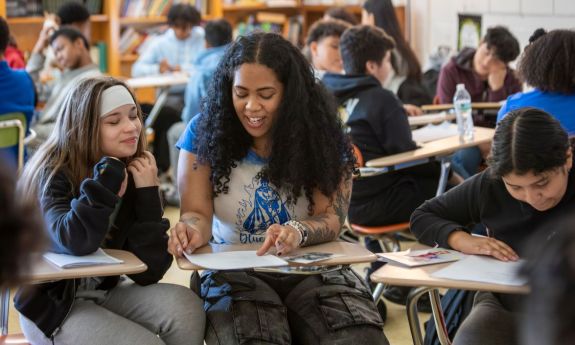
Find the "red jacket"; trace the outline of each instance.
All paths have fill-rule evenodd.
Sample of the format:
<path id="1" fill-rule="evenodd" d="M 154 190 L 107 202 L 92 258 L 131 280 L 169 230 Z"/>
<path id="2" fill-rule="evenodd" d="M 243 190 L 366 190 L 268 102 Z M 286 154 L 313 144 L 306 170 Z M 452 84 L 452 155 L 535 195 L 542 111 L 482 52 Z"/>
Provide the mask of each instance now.
<path id="1" fill-rule="evenodd" d="M 473 58 L 476 50 L 472 48 L 465 48 L 456 56 L 451 59 L 441 70 L 437 86 L 437 96 L 441 104 L 452 103 L 457 84 L 463 83 L 470 94 L 472 102 L 496 102 L 504 100 L 510 95 L 514 94 L 522 90 L 520 81 L 516 78 L 514 70 L 508 67 L 503 87 L 496 91 L 490 90 L 487 80 L 482 80 L 472 69 Z"/>

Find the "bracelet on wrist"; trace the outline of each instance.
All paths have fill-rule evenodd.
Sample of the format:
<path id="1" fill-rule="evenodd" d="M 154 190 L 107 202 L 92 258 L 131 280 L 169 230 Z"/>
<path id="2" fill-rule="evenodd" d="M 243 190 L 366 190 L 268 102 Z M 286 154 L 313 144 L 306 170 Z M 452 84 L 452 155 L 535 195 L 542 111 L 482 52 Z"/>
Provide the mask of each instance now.
<path id="1" fill-rule="evenodd" d="M 295 220 L 291 220 L 283 224 L 285 226 L 290 226 L 297 230 L 299 232 L 300 236 L 300 241 L 298 245 L 299 246 L 301 247 L 307 241 L 308 237 L 308 231 L 305 225 Z"/>

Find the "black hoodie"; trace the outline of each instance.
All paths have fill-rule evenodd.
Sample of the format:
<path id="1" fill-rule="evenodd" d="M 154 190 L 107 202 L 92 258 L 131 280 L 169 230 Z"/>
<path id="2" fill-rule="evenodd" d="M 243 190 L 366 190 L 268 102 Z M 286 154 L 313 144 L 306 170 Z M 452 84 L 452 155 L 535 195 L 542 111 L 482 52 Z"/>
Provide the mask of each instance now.
<path id="1" fill-rule="evenodd" d="M 336 97 L 339 105 L 346 108 L 348 117 L 346 123 L 353 143 L 358 147 L 362 154 L 365 162 L 377 158 L 413 150 L 417 147 L 413 140 L 406 113 L 400 100 L 391 92 L 383 88 L 377 79 L 368 75 L 350 75 L 326 74 L 322 80 L 325 85 Z M 354 181 L 350 209 L 369 202 L 376 196 L 381 197 L 382 193 L 386 193 L 399 186 L 405 178 L 412 179 L 415 171 L 424 170 L 428 175 L 429 169 L 418 168 L 406 169 Z"/>
<path id="2" fill-rule="evenodd" d="M 167 251 L 169 221 L 162 218 L 163 212 L 158 186 L 136 188 L 130 175 L 127 190 L 121 199 L 117 194 L 124 179 L 125 163 L 105 156 L 94 168 L 94 177 L 84 179 L 77 194 L 70 188 L 71 183 L 64 172 L 58 172 L 51 181 L 46 194 L 40 200 L 51 244 L 50 251 L 74 255 L 84 255 L 95 251 L 100 247 L 130 251 L 147 265 L 147 271 L 129 276 L 135 282 L 140 285 L 157 283 L 171 265 L 172 257 Z M 14 300 L 16 309 L 35 324 L 48 338 L 52 338 L 65 320 L 72 307 L 79 279 L 68 279 L 24 287 L 20 289 Z M 107 290 L 116 286 L 120 277 L 113 276 L 105 278 L 97 288 Z"/>

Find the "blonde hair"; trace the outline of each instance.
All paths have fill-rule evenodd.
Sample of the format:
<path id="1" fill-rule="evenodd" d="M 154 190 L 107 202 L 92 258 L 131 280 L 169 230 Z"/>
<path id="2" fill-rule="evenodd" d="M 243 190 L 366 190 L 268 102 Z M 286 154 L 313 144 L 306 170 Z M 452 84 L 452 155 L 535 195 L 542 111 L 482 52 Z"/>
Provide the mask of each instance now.
<path id="1" fill-rule="evenodd" d="M 26 165 L 18 184 L 18 191 L 23 200 L 33 201 L 39 201 L 46 193 L 51 181 L 58 172 L 65 173 L 70 182 L 70 191 L 72 195 L 78 195 L 81 181 L 92 176 L 92 169 L 102 156 L 99 143 L 100 120 L 99 107 L 101 95 L 104 90 L 115 85 L 121 85 L 127 88 L 137 105 L 134 95 L 124 82 L 110 77 L 96 77 L 79 80 L 70 90 L 66 96 L 59 112 L 54 130 L 45 143 L 44 142 Z M 133 157 L 139 157 L 146 148 L 146 138 L 143 129 L 139 136 L 137 151 Z M 138 119 L 144 124 L 140 106 L 136 105 Z M 127 157 L 126 164 L 133 158 Z"/>

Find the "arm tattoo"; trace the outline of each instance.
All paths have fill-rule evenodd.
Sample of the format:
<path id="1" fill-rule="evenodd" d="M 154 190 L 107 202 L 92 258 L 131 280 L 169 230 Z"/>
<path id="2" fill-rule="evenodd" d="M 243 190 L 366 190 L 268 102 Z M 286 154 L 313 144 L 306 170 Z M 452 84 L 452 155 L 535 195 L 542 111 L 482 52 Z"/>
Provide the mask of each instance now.
<path id="1" fill-rule="evenodd" d="M 334 198 L 333 203 L 333 207 L 338 218 L 340 226 L 344 226 L 343 225 L 346 219 L 349 206 L 351 194 L 351 180 L 344 181 L 344 186 L 338 190 Z"/>
<path id="2" fill-rule="evenodd" d="M 325 214 L 324 215 L 314 216 L 307 219 L 302 224 L 307 228 L 308 232 L 308 237 L 303 246 L 308 246 L 321 243 L 328 242 L 334 240 L 337 236 L 339 234 L 330 229 L 327 220 L 329 216 Z"/>

